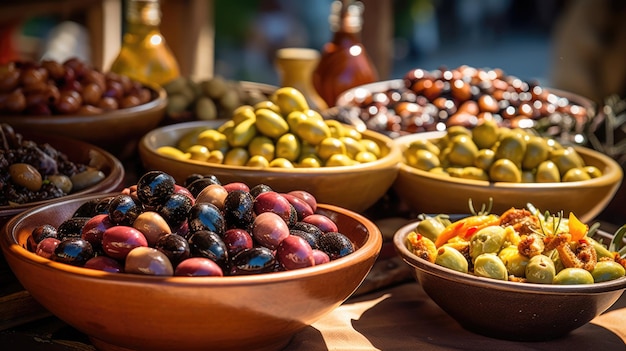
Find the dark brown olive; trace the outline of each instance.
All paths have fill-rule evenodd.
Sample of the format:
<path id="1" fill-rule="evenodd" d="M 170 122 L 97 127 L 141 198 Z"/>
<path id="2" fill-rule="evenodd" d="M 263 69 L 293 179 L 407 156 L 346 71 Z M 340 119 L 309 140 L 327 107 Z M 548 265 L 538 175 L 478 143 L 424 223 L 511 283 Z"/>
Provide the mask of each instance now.
<path id="1" fill-rule="evenodd" d="M 72 217 L 67 219 L 60 224 L 57 228 L 57 235 L 60 240 L 70 237 L 81 237 L 83 228 L 87 222 L 92 218 L 89 217 Z"/>
<path id="2" fill-rule="evenodd" d="M 127 273 L 158 276 L 172 276 L 174 273 L 174 269 L 170 261 L 164 253 L 154 248 L 141 246 L 133 249 L 129 252 L 125 259 L 124 271 Z"/>
<path id="3" fill-rule="evenodd" d="M 53 260 L 59 262 L 76 266 L 82 266 L 95 255 L 90 243 L 85 240 L 78 237 L 69 237 L 60 241 L 54 252 Z"/>
<path id="4" fill-rule="evenodd" d="M 156 206 L 166 202 L 174 192 L 175 188 L 175 179 L 170 175 L 161 171 L 149 171 L 142 175 L 137 182 L 137 198 L 144 204 L 150 206 Z"/>
<path id="5" fill-rule="evenodd" d="M 194 233 L 201 230 L 211 231 L 221 235 L 225 230 L 226 222 L 222 211 L 218 207 L 213 204 L 207 203 L 197 203 L 191 207 L 188 214 L 187 221 L 190 233 Z"/>
<path id="6" fill-rule="evenodd" d="M 269 185 L 265 184 L 258 184 L 249 189 L 251 190 L 249 191 L 252 196 L 256 198 L 259 194 L 266 192 L 273 191 L 273 190 Z"/>
<path id="7" fill-rule="evenodd" d="M 349 238 L 342 234 L 338 232 L 327 232 L 319 238 L 318 244 L 320 250 L 328 254 L 331 260 L 334 260 L 343 257 L 352 253 L 355 251 L 354 245 Z"/>
<path id="8" fill-rule="evenodd" d="M 224 218 L 226 222 L 231 227 L 246 229 L 249 228 L 253 221 L 255 216 L 255 199 L 249 192 L 240 190 L 235 190 L 227 193 L 224 203 Z"/>
<path id="9" fill-rule="evenodd" d="M 247 275 L 264 273 L 268 273 L 274 271 L 276 264 L 276 260 L 272 250 L 266 247 L 254 247 L 254 248 L 242 250 L 236 256 L 232 258 L 230 272 L 231 275 Z"/>
<path id="10" fill-rule="evenodd" d="M 192 200 L 186 195 L 178 193 L 172 193 L 166 201 L 158 206 L 156 210 L 165 220 L 171 228 L 178 228 L 183 222 L 187 220 L 188 214 L 193 205 Z"/>
<path id="11" fill-rule="evenodd" d="M 121 194 L 116 196 L 112 199 L 108 205 L 108 214 L 112 222 L 117 225 L 123 225 L 130 226 L 142 211 L 142 206 L 136 202 L 130 195 Z"/>
<path id="12" fill-rule="evenodd" d="M 192 256 L 197 257 L 204 257 L 212 260 L 225 270 L 228 266 L 228 250 L 225 244 L 219 235 L 215 232 L 203 230 L 193 233 L 188 240 Z"/>
<path id="13" fill-rule="evenodd" d="M 158 250 L 164 253 L 168 258 L 173 266 L 175 267 L 182 261 L 192 256 L 191 254 L 189 242 L 183 237 L 177 234 L 168 234 L 159 238 L 155 244 L 154 247 Z"/>

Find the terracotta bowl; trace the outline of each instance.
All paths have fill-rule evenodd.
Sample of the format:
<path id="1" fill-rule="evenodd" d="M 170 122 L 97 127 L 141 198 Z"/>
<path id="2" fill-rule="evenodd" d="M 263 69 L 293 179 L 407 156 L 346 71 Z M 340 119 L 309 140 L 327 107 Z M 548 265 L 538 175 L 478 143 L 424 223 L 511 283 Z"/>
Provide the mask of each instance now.
<path id="1" fill-rule="evenodd" d="M 413 254 L 405 245 L 408 234 L 415 229 L 417 221 L 401 227 L 395 234 L 393 240 L 396 251 L 406 263 L 414 269 L 416 279 L 430 298 L 464 328 L 475 333 L 495 338 L 520 341 L 544 341 L 561 337 L 587 323 L 611 307 L 620 297 L 626 288 L 626 276 L 612 281 L 591 284 L 571 285 L 551 285 L 511 282 L 479 277 L 470 274 L 458 272 L 429 262 Z M 610 236 L 600 230 L 595 238 L 606 242 L 610 242 Z"/>
<path id="2" fill-rule="evenodd" d="M 587 148 L 576 146 L 575 148 L 587 165 L 595 166 L 603 172 L 602 176 L 589 180 L 573 182 L 547 183 L 522 183 L 490 182 L 441 176 L 418 169 L 402 163 L 392 188 L 405 203 L 415 211 L 425 213 L 469 213 L 468 202 L 471 198 L 475 208 L 479 209 L 481 205 L 489 203 L 489 198 L 493 198 L 492 213 L 502 213 L 511 207 L 524 208 L 528 202 L 541 210 L 556 213 L 562 210 L 566 213 L 573 212 L 584 222 L 590 222 L 608 205 L 619 187 L 623 177 L 622 169 L 616 161 L 597 151 Z M 394 139 L 403 152 L 416 139 L 435 139 L 443 136 L 446 132 L 428 132 L 409 135 Z"/>
<path id="3" fill-rule="evenodd" d="M 122 164 L 115 156 L 99 147 L 93 145 L 82 141 L 68 138 L 49 135 L 41 135 L 30 133 L 22 133 L 25 140 L 31 140 L 40 143 L 48 143 L 57 150 L 67 155 L 70 161 L 94 166 L 103 171 L 105 175 L 104 179 L 95 185 L 74 193 L 65 196 L 64 199 L 68 199 L 98 193 L 105 193 L 120 190 L 125 176 L 125 170 Z M 55 201 L 60 199 L 54 199 L 52 200 L 40 201 L 12 206 L 0 206 L 0 224 L 4 224 L 9 218 L 31 208 L 50 202 Z"/>
<path id="4" fill-rule="evenodd" d="M 224 183 L 240 181 L 250 185 L 264 183 L 281 193 L 293 190 L 304 190 L 310 192 L 322 203 L 330 204 L 360 212 L 368 208 L 384 195 L 394 182 L 401 159 L 400 150 L 392 140 L 384 135 L 366 130 L 362 132 L 363 137 L 371 139 L 377 142 L 385 156 L 376 161 L 352 166 L 286 169 L 282 168 L 259 168 L 213 164 L 191 160 L 180 160 L 159 154 L 156 150 L 163 145 L 175 146 L 181 137 L 198 128 L 217 128 L 223 121 L 190 122 L 162 127 L 147 133 L 139 143 L 139 153 L 144 166 L 148 170 L 161 170 L 173 176 L 177 182 L 182 184 L 187 176 L 194 173 L 215 175 Z"/>
<path id="5" fill-rule="evenodd" d="M 103 148 L 121 158 L 128 156 L 131 152 L 136 151 L 136 145 L 139 139 L 147 132 L 157 127 L 164 117 L 167 103 L 167 97 L 165 91 L 160 87 L 151 87 L 153 94 L 153 100 L 145 104 L 130 108 L 122 109 L 97 115 L 64 115 L 42 116 L 12 116 L 0 115 L 0 123 L 7 123 L 13 126 L 16 130 L 63 136 L 84 141 Z"/>
<path id="6" fill-rule="evenodd" d="M 45 259 L 25 249 L 27 237 L 35 226 L 45 223 L 58 225 L 83 203 L 99 196 L 95 195 L 61 201 L 32 209 L 13 218 L 5 227 L 0 236 L 0 244 L 9 265 L 22 284 L 41 305 L 70 325 L 87 335 L 98 350 L 187 350 L 279 350 L 288 343 L 292 335 L 316 321 L 337 307 L 355 291 L 372 267 L 382 246 L 382 237 L 378 228 L 366 218 L 351 211 L 330 205 L 319 205 L 318 211 L 331 217 L 337 224 L 340 232 L 348 236 L 358 247 L 352 254 L 319 266 L 289 271 L 249 276 L 203 277 L 164 277 L 111 273 L 72 266 Z"/>

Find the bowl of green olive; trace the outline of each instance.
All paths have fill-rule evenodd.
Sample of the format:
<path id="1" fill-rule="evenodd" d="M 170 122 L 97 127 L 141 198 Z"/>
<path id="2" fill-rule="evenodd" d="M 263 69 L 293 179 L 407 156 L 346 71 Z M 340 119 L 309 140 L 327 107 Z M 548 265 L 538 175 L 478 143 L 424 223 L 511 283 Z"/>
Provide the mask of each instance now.
<path id="1" fill-rule="evenodd" d="M 530 204 L 527 208 L 512 208 L 500 214 L 487 211 L 463 215 L 419 215 L 417 220 L 402 227 L 394 235 L 393 243 L 397 253 L 414 271 L 415 278 L 432 300 L 464 328 L 472 332 L 494 338 L 517 341 L 545 341 L 562 337 L 587 323 L 610 308 L 622 295 L 626 287 L 625 267 L 626 263 L 625 225 L 612 234 L 599 230 L 599 224 L 587 225 L 572 214 L 542 212 Z"/>
<path id="2" fill-rule="evenodd" d="M 212 174 L 227 182 L 238 181 L 248 184 L 264 183 L 283 192 L 300 189 L 310 192 L 322 202 L 339 206 L 359 212 L 367 209 L 384 196 L 395 180 L 401 160 L 400 150 L 391 138 L 377 132 L 362 130 L 335 120 L 324 120 L 318 112 L 309 108 L 302 94 L 294 88 L 284 87 L 276 90 L 268 100 L 253 105 L 243 105 L 236 109 L 231 118 L 224 120 L 184 122 L 161 127 L 148 132 L 139 142 L 139 154 L 145 169 L 166 171 L 182 184 L 192 174 Z"/>
<path id="3" fill-rule="evenodd" d="M 402 201 L 418 213 L 465 213 L 470 199 L 476 204 L 488 204 L 492 197 L 494 211 L 502 212 L 512 207 L 524 207 L 528 203 L 551 212 L 557 212 L 561 210 L 574 212 L 584 221 L 589 221 L 596 217 L 610 202 L 620 185 L 623 177 L 623 171 L 616 161 L 600 152 L 585 147 L 562 144 L 551 138 L 538 135 L 531 129 L 499 127 L 492 121 L 486 121 L 471 129 L 460 126 L 449 127 L 446 131 L 417 133 L 393 139 L 401 148 L 403 160 L 393 187 Z"/>

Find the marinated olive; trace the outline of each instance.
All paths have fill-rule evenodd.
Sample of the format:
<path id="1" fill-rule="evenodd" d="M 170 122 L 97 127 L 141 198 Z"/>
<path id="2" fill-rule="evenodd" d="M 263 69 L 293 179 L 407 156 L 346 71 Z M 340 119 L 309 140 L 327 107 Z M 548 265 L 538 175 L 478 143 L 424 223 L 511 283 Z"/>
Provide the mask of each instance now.
<path id="1" fill-rule="evenodd" d="M 468 273 L 469 265 L 467 260 L 464 255 L 454 248 L 450 246 L 443 246 L 438 249 L 437 256 L 435 260 L 435 263 L 444 267 L 458 271 L 464 273 Z"/>
<path id="2" fill-rule="evenodd" d="M 584 269 L 580 268 L 565 268 L 557 273 L 553 281 L 554 284 L 564 285 L 581 284 L 594 284 L 594 278 L 590 272 Z"/>
<path id="3" fill-rule="evenodd" d="M 476 257 L 474 261 L 474 274 L 480 277 L 484 277 L 493 279 L 504 280 L 508 280 L 508 273 L 506 268 L 504 264 L 496 254 L 492 253 L 483 253 Z"/>
<path id="4" fill-rule="evenodd" d="M 599 261 L 591 272 L 593 279 L 595 283 L 617 279 L 624 276 L 626 273 L 624 266 L 614 261 L 610 261 Z"/>
<path id="5" fill-rule="evenodd" d="M 479 256 L 485 253 L 498 253 L 503 245 L 506 238 L 506 232 L 503 227 L 494 225 L 495 226 L 488 226 L 477 231 L 470 239 L 470 255 L 474 261 Z"/>
<path id="6" fill-rule="evenodd" d="M 556 276 L 556 269 L 553 261 L 548 257 L 544 255 L 540 254 L 530 258 L 526 266 L 525 273 L 526 280 L 531 283 L 546 284 L 551 284 Z"/>

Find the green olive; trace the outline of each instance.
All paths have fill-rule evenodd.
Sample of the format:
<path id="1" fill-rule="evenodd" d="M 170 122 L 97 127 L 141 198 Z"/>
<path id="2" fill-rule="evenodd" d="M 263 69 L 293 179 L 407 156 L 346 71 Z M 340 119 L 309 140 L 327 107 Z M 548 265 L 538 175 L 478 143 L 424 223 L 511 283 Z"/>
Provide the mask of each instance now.
<path id="1" fill-rule="evenodd" d="M 282 115 L 286 116 L 290 113 L 294 111 L 303 111 L 309 110 L 309 107 L 305 97 L 299 90 L 292 87 L 281 87 L 274 92 L 270 97 L 270 101 L 274 102 L 280 109 Z"/>
<path id="2" fill-rule="evenodd" d="M 216 130 L 212 129 L 209 129 L 202 132 L 198 135 L 197 144 L 203 145 L 207 147 L 211 151 L 215 150 L 219 150 L 225 153 L 228 149 L 228 141 L 226 135 Z M 182 144 L 178 148 L 185 149 L 187 148 L 182 148 Z"/>
<path id="3" fill-rule="evenodd" d="M 522 163 L 526 152 L 526 141 L 524 137 L 521 133 L 514 132 L 510 132 L 502 137 L 496 150 L 495 151 L 495 156 L 496 160 L 503 159 L 507 159 L 514 163 L 517 168 L 521 168 Z"/>
<path id="4" fill-rule="evenodd" d="M 317 146 L 317 154 L 322 160 L 326 160 L 332 156 L 332 155 L 339 154 L 347 155 L 345 146 L 341 140 L 337 138 L 333 137 L 329 137 L 322 140 Z"/>
<path id="5" fill-rule="evenodd" d="M 535 179 L 535 173 L 532 171 L 527 170 L 523 170 L 521 174 L 522 175 L 521 180 L 522 183 L 532 183 L 536 182 Z"/>
<path id="6" fill-rule="evenodd" d="M 472 140 L 471 136 L 463 134 L 459 134 L 451 138 L 450 143 L 450 150 L 447 156 L 448 161 L 452 164 L 463 167 L 468 166 L 473 166 L 476 157 L 478 153 L 478 149 Z"/>
<path id="7" fill-rule="evenodd" d="M 483 253 L 477 257 L 474 261 L 474 274 L 480 277 L 484 277 L 494 279 L 504 280 L 508 280 L 508 273 L 506 268 L 504 264 L 500 258 L 494 253 Z"/>
<path id="8" fill-rule="evenodd" d="M 535 176 L 535 180 L 537 183 L 541 183 L 560 182 L 561 180 L 560 174 L 557 165 L 553 161 L 548 160 L 544 161 L 538 166 L 537 171 Z"/>
<path id="9" fill-rule="evenodd" d="M 502 158 L 495 161 L 492 165 L 489 170 L 489 176 L 492 181 L 499 182 L 513 182 L 517 183 L 521 182 L 521 170 L 517 167 L 515 163 L 510 160 L 505 158 Z"/>
<path id="10" fill-rule="evenodd" d="M 291 133 L 286 133 L 281 136 L 276 142 L 275 149 L 275 153 L 276 157 L 284 158 L 292 162 L 296 162 L 300 154 L 301 147 L 299 139 L 295 135 Z"/>
<path id="11" fill-rule="evenodd" d="M 424 149 L 420 149 L 415 151 L 415 153 L 407 158 L 407 164 L 411 166 L 421 170 L 428 171 L 433 168 L 440 166 L 440 160 L 436 155 L 429 151 Z"/>
<path id="12" fill-rule="evenodd" d="M 412 141 L 409 145 L 405 151 L 405 153 L 412 154 L 418 150 L 426 150 L 438 156 L 439 156 L 440 152 L 440 150 L 432 141 L 425 139 L 417 139 L 419 140 Z"/>
<path id="13" fill-rule="evenodd" d="M 550 149 L 546 141 L 543 137 L 537 136 L 529 136 L 526 145 L 526 150 L 523 158 L 522 165 L 522 169 L 529 170 L 538 167 L 540 163 L 548 159 L 550 153 Z"/>
<path id="14" fill-rule="evenodd" d="M 556 274 L 553 281 L 554 284 L 564 285 L 585 284 L 594 284 L 594 278 L 590 272 L 584 269 L 580 268 L 565 268 Z"/>
<path id="15" fill-rule="evenodd" d="M 268 137 L 263 135 L 257 135 L 252 139 L 248 145 L 248 151 L 251 157 L 256 156 L 263 156 L 266 160 L 270 161 L 275 157 L 276 151 L 276 147 L 272 140 Z"/>
<path id="16" fill-rule="evenodd" d="M 495 159 L 495 153 L 492 149 L 488 149 L 486 148 L 484 149 L 480 149 L 475 159 L 474 166 L 484 170 L 486 171 L 489 170 Z"/>
<path id="17" fill-rule="evenodd" d="M 204 161 L 209 157 L 210 151 L 206 146 L 195 144 L 197 145 L 192 145 L 192 146 L 185 150 L 185 152 L 190 154 L 190 155 L 189 159 L 193 160 Z"/>
<path id="18" fill-rule="evenodd" d="M 234 147 L 225 154 L 223 164 L 228 165 L 240 166 L 244 166 L 248 161 L 250 156 L 246 148 L 242 147 Z"/>
<path id="19" fill-rule="evenodd" d="M 489 181 L 489 175 L 483 169 L 475 167 L 463 167 L 461 173 L 461 178 L 465 179 L 480 180 Z"/>
<path id="20" fill-rule="evenodd" d="M 228 143 L 231 147 L 246 147 L 257 134 L 257 124 L 255 119 L 246 119 L 235 125 L 232 131 L 227 135 L 227 139 Z"/>
<path id="21" fill-rule="evenodd" d="M 255 155 L 250 157 L 246 163 L 246 166 L 250 167 L 254 167 L 263 168 L 269 167 L 269 162 L 266 158 L 261 155 Z"/>
<path id="22" fill-rule="evenodd" d="M 309 118 L 304 112 L 300 111 L 293 111 L 293 112 L 287 115 L 286 120 L 289 126 L 290 131 L 293 132 L 297 130 L 297 126 L 302 122 L 308 119 Z"/>
<path id="23" fill-rule="evenodd" d="M 271 101 L 267 100 L 263 100 L 253 105 L 253 108 L 255 112 L 260 109 L 268 109 L 278 114 L 282 114 L 280 109 L 276 104 Z"/>
<path id="24" fill-rule="evenodd" d="M 488 226 L 481 229 L 474 233 L 470 240 L 469 250 L 470 256 L 474 261 L 479 255 L 486 253 L 498 253 L 503 245 L 506 237 L 506 232 L 504 228 L 497 225 Z"/>
<path id="25" fill-rule="evenodd" d="M 332 154 L 325 162 L 325 166 L 329 167 L 340 166 L 348 166 L 353 165 L 357 162 L 353 160 L 348 156 L 344 154 Z"/>
<path id="26" fill-rule="evenodd" d="M 571 182 L 589 180 L 591 179 L 591 176 L 586 172 L 584 168 L 570 168 L 563 176 L 562 181 L 565 182 Z"/>
<path id="27" fill-rule="evenodd" d="M 518 277 L 525 277 L 526 266 L 528 266 L 529 258 L 519 253 L 518 247 L 514 245 L 510 245 L 502 249 L 498 254 L 498 255 L 503 262 L 509 274 Z"/>
<path id="28" fill-rule="evenodd" d="M 479 149 L 488 149 L 492 147 L 498 140 L 498 132 L 499 128 L 496 121 L 492 119 L 488 119 L 483 122 L 475 127 L 472 131 L 472 137 L 474 142 Z"/>
<path id="29" fill-rule="evenodd" d="M 608 281 L 616 279 L 623 277 L 626 273 L 625 268 L 620 264 L 614 261 L 599 261 L 591 273 L 592 277 L 593 275 L 594 282 L 598 283 L 599 282 Z"/>
<path id="30" fill-rule="evenodd" d="M 438 218 L 429 216 L 428 217 L 418 222 L 415 231 L 420 234 L 434 242 L 435 242 L 437 238 L 440 234 L 446 227 Z"/>
<path id="31" fill-rule="evenodd" d="M 544 284 L 551 284 L 553 281 L 556 274 L 556 271 L 554 263 L 549 257 L 542 254 L 536 255 L 530 258 L 526 266 L 525 271 L 525 276 L 527 281 L 531 283 Z"/>
<path id="32" fill-rule="evenodd" d="M 289 126 L 286 120 L 280 115 L 271 110 L 267 109 L 259 109 L 255 111 L 256 117 L 256 129 L 261 133 L 271 138 L 278 138 L 289 131 Z"/>
<path id="33" fill-rule="evenodd" d="M 473 132 L 469 129 L 463 126 L 458 125 L 454 125 L 447 128 L 447 135 L 450 140 L 452 140 L 455 136 L 462 135 L 468 136 L 471 137 Z"/>
<path id="34" fill-rule="evenodd" d="M 243 121 L 251 119 L 254 120 L 256 119 L 255 110 L 253 106 L 247 105 L 243 105 L 236 108 L 233 113 L 232 118 L 235 124 L 239 124 Z"/>
<path id="35" fill-rule="evenodd" d="M 575 150 L 571 147 L 566 147 L 568 148 L 554 150 L 551 154 L 550 159 L 552 161 L 556 164 L 559 170 L 561 176 L 564 176 L 567 171 L 573 168 L 580 168 L 584 166 L 583 161 Z"/>
<path id="36" fill-rule="evenodd" d="M 315 168 L 322 167 L 322 163 L 320 159 L 316 157 L 311 155 L 303 158 L 299 161 L 298 166 L 303 167 L 308 167 Z"/>
<path id="37" fill-rule="evenodd" d="M 353 157 L 351 157 L 351 158 L 360 163 L 365 163 L 372 162 L 378 160 L 378 157 L 371 152 L 369 151 L 361 151 Z"/>
<path id="38" fill-rule="evenodd" d="M 593 166 L 585 166 L 584 169 L 586 173 L 591 177 L 589 178 L 596 178 L 602 176 L 602 171 L 600 171 L 597 167 Z"/>
<path id="39" fill-rule="evenodd" d="M 195 106 L 194 106 L 196 118 L 199 120 L 213 120 L 217 119 L 217 108 L 214 101 L 207 97 L 199 97 L 195 102 Z"/>
<path id="40" fill-rule="evenodd" d="M 288 160 L 284 158 L 276 158 L 271 161 L 270 162 L 269 166 L 275 168 L 294 168 L 294 167 L 293 163 Z"/>
<path id="41" fill-rule="evenodd" d="M 331 137 L 333 137 L 338 139 L 345 136 L 345 131 L 346 127 L 337 120 L 332 119 L 328 119 L 323 121 L 328 125 L 331 132 Z"/>
<path id="42" fill-rule="evenodd" d="M 374 140 L 362 138 L 363 139 L 357 139 L 364 147 L 366 152 L 367 151 L 368 151 L 374 154 L 377 158 L 381 158 L 383 156 L 383 152 L 378 144 Z"/>
<path id="43" fill-rule="evenodd" d="M 362 152 L 366 151 L 364 145 L 362 144 L 357 140 L 351 137 L 343 136 L 338 139 L 342 141 L 346 148 L 346 152 L 351 158 L 356 159 L 356 155 Z"/>
<path id="44" fill-rule="evenodd" d="M 468 273 L 469 265 L 467 259 L 463 255 L 463 254 L 456 249 L 450 246 L 441 246 L 437 252 L 437 256 L 435 260 L 435 264 L 457 271 L 464 273 Z"/>
<path id="45" fill-rule="evenodd" d="M 68 176 L 62 174 L 59 174 L 55 175 L 51 175 L 46 178 L 54 185 L 65 193 L 68 194 L 72 191 L 73 187 L 73 186 L 72 182 Z"/>
<path id="46" fill-rule="evenodd" d="M 326 138 L 330 137 L 331 133 L 330 129 L 326 123 L 322 120 L 308 118 L 297 123 L 296 128 L 293 132 L 301 139 L 313 145 L 317 145 Z"/>

